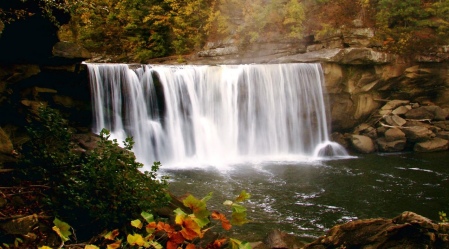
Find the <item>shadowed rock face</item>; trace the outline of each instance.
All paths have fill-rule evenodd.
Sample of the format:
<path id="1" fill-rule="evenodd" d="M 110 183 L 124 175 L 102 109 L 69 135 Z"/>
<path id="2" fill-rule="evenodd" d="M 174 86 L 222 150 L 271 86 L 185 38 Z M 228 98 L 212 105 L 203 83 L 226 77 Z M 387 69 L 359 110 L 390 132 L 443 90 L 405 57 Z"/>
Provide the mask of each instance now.
<path id="1" fill-rule="evenodd" d="M 38 1 L 31 0 L 24 2 L 17 0 L 1 1 L 0 8 L 5 9 L 13 8 L 21 10 L 25 9 L 29 12 L 35 14 L 5 24 L 5 26 L 1 33 L 0 40 L 0 63 L 35 63 L 40 62 L 52 56 L 52 49 L 54 45 L 58 40 L 57 34 L 58 28 L 56 24 L 44 16 L 41 9 L 38 4 Z M 59 10 L 53 10 L 52 13 L 59 24 L 66 24 L 70 19 L 69 14 Z"/>

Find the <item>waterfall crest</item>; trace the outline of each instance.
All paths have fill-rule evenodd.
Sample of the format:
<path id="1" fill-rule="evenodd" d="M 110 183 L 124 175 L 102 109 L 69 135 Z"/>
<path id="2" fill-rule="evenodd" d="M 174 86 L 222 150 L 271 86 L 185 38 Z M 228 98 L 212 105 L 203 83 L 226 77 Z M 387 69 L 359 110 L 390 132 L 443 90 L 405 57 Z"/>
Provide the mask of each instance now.
<path id="1" fill-rule="evenodd" d="M 207 66 L 161 66 L 145 65 L 132 69 L 127 64 L 87 64 L 89 69 L 94 117 L 94 132 L 99 133 L 102 128 L 109 129 L 115 138 L 122 140 L 127 136 L 133 136 L 135 143 L 134 151 L 138 159 L 146 165 L 151 165 L 155 160 L 166 164 L 215 165 L 240 162 L 248 160 L 283 160 L 290 157 L 296 160 L 303 158 L 317 158 L 325 153 L 331 156 L 347 156 L 345 150 L 339 145 L 329 141 L 325 94 L 323 88 L 323 76 L 320 64 L 233 65 Z"/>

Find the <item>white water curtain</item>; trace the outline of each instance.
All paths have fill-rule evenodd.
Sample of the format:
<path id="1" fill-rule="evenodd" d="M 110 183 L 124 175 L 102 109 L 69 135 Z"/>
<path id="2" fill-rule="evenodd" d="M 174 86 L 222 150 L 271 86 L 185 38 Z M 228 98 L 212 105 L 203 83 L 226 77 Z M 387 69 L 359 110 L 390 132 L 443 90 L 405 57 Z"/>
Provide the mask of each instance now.
<path id="1" fill-rule="evenodd" d="M 233 65 L 211 66 L 142 66 L 137 69 L 131 69 L 126 64 L 88 64 L 90 74 L 94 119 L 93 131 L 98 133 L 102 128 L 110 129 L 116 138 L 123 139 L 127 136 L 132 136 L 136 142 L 134 151 L 138 159 L 146 165 L 150 165 L 155 161 L 160 161 L 164 164 L 180 164 L 213 165 L 238 162 L 244 160 L 275 160 L 279 158 L 309 158 L 318 156 L 317 148 L 326 147 L 322 144 L 336 147 L 336 156 L 345 155 L 344 149 L 333 143 L 329 142 L 325 95 L 323 88 L 323 76 L 320 64 Z"/>

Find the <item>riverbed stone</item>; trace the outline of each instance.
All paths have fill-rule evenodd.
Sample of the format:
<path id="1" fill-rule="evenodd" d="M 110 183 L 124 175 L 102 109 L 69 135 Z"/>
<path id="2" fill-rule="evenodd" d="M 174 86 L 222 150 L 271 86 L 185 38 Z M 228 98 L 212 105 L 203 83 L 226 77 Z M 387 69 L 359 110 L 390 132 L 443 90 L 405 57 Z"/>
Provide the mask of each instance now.
<path id="1" fill-rule="evenodd" d="M 375 151 L 375 147 L 373 142 L 371 138 L 367 136 L 361 135 L 352 135 L 351 138 L 351 142 L 355 150 L 356 149 L 358 152 L 363 153 L 371 153 Z"/>
<path id="2" fill-rule="evenodd" d="M 444 151 L 448 150 L 449 146 L 449 141 L 438 137 L 436 137 L 430 140 L 418 143 L 416 143 L 414 147 L 414 151 L 421 152 L 431 152 Z"/>
<path id="3" fill-rule="evenodd" d="M 421 142 L 426 141 L 434 137 L 435 137 L 435 135 L 432 131 L 425 127 L 421 126 L 412 126 L 410 127 L 404 128 L 401 130 L 405 133 L 407 140 L 409 140 L 411 142 Z"/>

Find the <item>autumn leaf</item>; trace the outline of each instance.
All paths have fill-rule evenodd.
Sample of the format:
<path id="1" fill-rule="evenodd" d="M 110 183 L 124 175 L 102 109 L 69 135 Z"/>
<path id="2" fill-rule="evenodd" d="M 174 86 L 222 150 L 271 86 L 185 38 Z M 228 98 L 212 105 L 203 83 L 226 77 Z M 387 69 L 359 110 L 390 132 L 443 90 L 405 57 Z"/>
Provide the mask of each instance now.
<path id="1" fill-rule="evenodd" d="M 131 245 L 133 246 L 134 245 L 142 246 L 146 243 L 145 242 L 143 239 L 142 235 L 138 234 L 133 234 L 135 235 L 128 234 L 127 238 L 127 242 Z"/>
<path id="2" fill-rule="evenodd" d="M 143 223 L 138 219 L 131 221 L 131 225 L 136 228 L 141 229 L 143 225 Z"/>
<path id="3" fill-rule="evenodd" d="M 223 239 L 218 239 L 214 241 L 212 247 L 215 248 L 222 248 L 223 244 L 228 240 L 225 238 L 221 238 Z"/>
<path id="4" fill-rule="evenodd" d="M 235 201 L 238 202 L 242 202 L 250 198 L 252 196 L 244 190 L 242 190 L 240 194 L 236 199 Z"/>
<path id="5" fill-rule="evenodd" d="M 206 202 L 202 200 L 199 200 L 192 195 L 188 195 L 183 201 L 183 203 L 186 207 L 190 208 L 195 216 L 201 219 L 204 218 L 208 217 L 210 214 L 211 213 L 207 210 L 206 203 Z M 207 201 L 208 199 L 208 197 L 203 198 Z"/>
<path id="6" fill-rule="evenodd" d="M 217 220 L 221 221 L 222 227 L 226 230 L 230 230 L 232 226 L 230 222 L 226 217 L 225 215 L 216 211 L 213 211 L 211 215 L 211 218 Z"/>
<path id="7" fill-rule="evenodd" d="M 243 242 L 236 239 L 230 238 L 231 245 L 231 249 L 252 249 L 250 243 L 247 242 Z"/>
<path id="8" fill-rule="evenodd" d="M 233 212 L 231 216 L 231 224 L 236 225 L 242 225 L 247 223 L 250 221 L 247 219 L 247 215 L 246 212 Z"/>
<path id="9" fill-rule="evenodd" d="M 83 248 L 86 249 L 100 249 L 100 248 L 94 245 L 87 245 Z"/>
<path id="10" fill-rule="evenodd" d="M 65 242 L 65 241 L 69 240 L 69 237 L 72 233 L 68 230 L 70 230 L 70 225 L 56 218 L 55 218 L 53 222 L 55 226 L 53 226 L 52 230 L 56 232 L 61 239 Z"/>
<path id="11" fill-rule="evenodd" d="M 111 244 L 109 244 L 107 245 L 107 249 L 117 249 L 121 247 L 121 240 L 117 240 L 117 241 Z"/>
<path id="12" fill-rule="evenodd" d="M 45 246 L 41 246 L 43 247 L 38 247 L 38 249 L 53 249 L 51 247 Z"/>
<path id="13" fill-rule="evenodd" d="M 155 249 L 163 249 L 163 246 L 159 243 L 155 241 L 149 241 L 148 244 L 149 246 Z"/>
<path id="14" fill-rule="evenodd" d="M 115 239 L 119 234 L 119 230 L 117 229 L 114 230 L 109 232 L 105 235 L 104 236 L 105 239 L 110 240 L 115 240 Z"/>
<path id="15" fill-rule="evenodd" d="M 154 232 L 155 231 L 157 227 L 157 223 L 153 221 L 154 222 L 149 222 L 151 223 L 147 224 L 145 228 L 146 228 L 146 232 L 150 234 Z"/>
<path id="16" fill-rule="evenodd" d="M 183 219 L 181 224 L 180 225 L 182 226 L 182 230 L 180 231 L 184 238 L 188 240 L 192 240 L 196 238 L 196 237 L 200 237 L 201 238 L 203 236 L 200 226 L 191 218 L 187 216 L 185 219 Z"/>
<path id="17" fill-rule="evenodd" d="M 194 249 L 197 247 L 193 244 L 189 243 L 186 247 L 185 249 Z"/>

